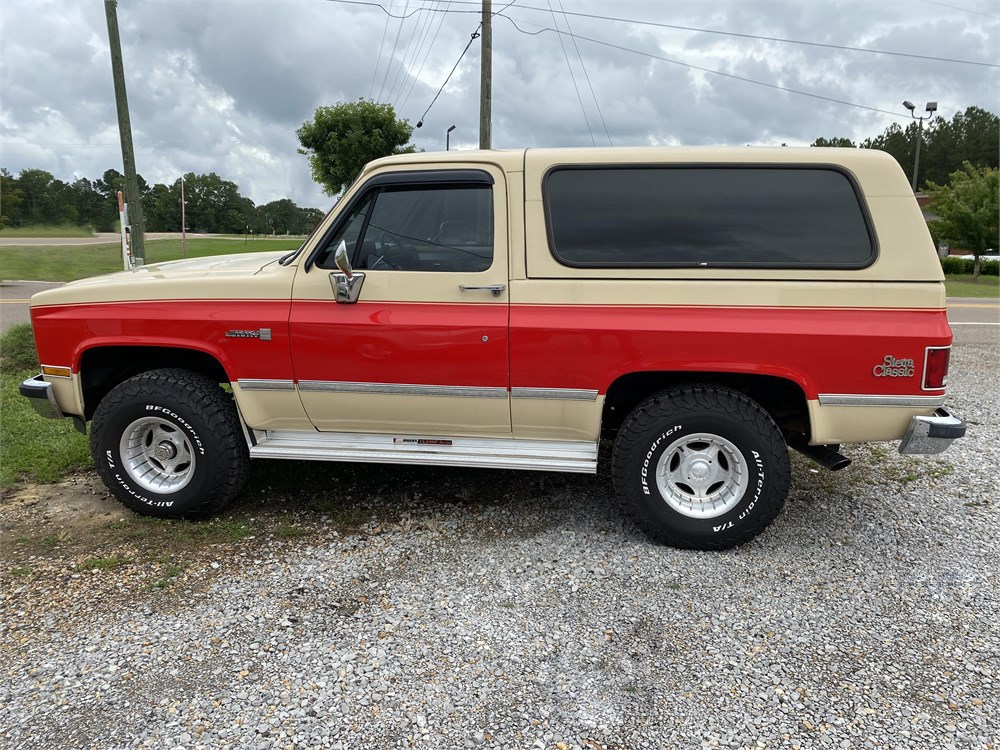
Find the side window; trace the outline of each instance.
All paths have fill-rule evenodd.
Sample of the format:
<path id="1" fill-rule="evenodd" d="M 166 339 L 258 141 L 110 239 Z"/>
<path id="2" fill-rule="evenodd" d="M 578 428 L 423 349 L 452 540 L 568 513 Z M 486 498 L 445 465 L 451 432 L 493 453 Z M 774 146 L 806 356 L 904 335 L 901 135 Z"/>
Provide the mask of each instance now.
<path id="1" fill-rule="evenodd" d="M 363 237 L 354 256 L 355 267 L 377 270 L 460 272 L 476 272 L 486 270 L 493 264 L 493 211 L 491 186 L 482 184 L 462 185 L 390 186 L 379 190 Z"/>
<path id="2" fill-rule="evenodd" d="M 841 171 L 820 167 L 594 167 L 554 169 L 546 178 L 544 196 L 550 247 L 556 259 L 564 265 L 582 267 L 685 267 L 862 268 L 874 261 L 876 249 L 859 196 L 851 180 Z"/>
<path id="3" fill-rule="evenodd" d="M 486 270 L 492 265 L 494 250 L 493 192 L 490 183 L 403 184 L 373 187 L 352 208 L 315 262 L 319 268 L 330 269 L 334 267 L 333 254 L 341 239 L 345 242 L 353 267 L 357 269 L 454 272 L 477 272 Z"/>

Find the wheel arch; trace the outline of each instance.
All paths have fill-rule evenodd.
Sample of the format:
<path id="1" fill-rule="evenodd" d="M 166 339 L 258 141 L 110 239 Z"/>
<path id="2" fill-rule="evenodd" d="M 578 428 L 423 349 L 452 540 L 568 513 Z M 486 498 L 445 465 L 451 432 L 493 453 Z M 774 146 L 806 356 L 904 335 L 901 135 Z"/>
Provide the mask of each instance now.
<path id="1" fill-rule="evenodd" d="M 98 404 L 113 388 L 132 377 L 147 371 L 159 369 L 181 369 L 202 374 L 220 383 L 230 383 L 230 377 L 220 360 L 211 353 L 193 348 L 170 346 L 137 346 L 116 344 L 95 346 L 87 349 L 80 354 L 78 370 L 86 420 L 91 419 Z"/>
<path id="2" fill-rule="evenodd" d="M 672 387 L 694 383 L 723 386 L 739 392 L 759 403 L 771 416 L 783 432 L 803 434 L 808 441 L 811 434 L 807 397 L 801 384 L 790 378 L 756 373 L 705 371 L 644 371 L 623 374 L 614 380 L 606 390 L 600 431 L 605 438 L 613 436 L 634 408 L 649 396 Z"/>

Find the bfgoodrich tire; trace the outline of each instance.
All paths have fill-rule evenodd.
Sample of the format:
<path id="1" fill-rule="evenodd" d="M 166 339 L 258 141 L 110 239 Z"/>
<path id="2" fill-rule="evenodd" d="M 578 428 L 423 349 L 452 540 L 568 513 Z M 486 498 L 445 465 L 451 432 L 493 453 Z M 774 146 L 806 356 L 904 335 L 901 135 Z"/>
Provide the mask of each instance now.
<path id="1" fill-rule="evenodd" d="M 739 545 L 757 536 L 772 522 L 782 508 L 788 492 L 790 469 L 787 448 L 778 426 L 760 405 L 737 391 L 717 386 L 682 386 L 657 394 L 639 405 L 626 420 L 619 433 L 614 452 L 613 475 L 616 491 L 626 513 L 654 540 L 682 549 L 719 550 Z"/>
<path id="2" fill-rule="evenodd" d="M 232 398 L 209 378 L 186 370 L 162 369 L 140 374 L 114 388 L 101 402 L 95 412 L 91 428 L 91 451 L 99 473 L 112 494 L 127 507 L 139 513 L 158 517 L 195 518 L 207 516 L 221 509 L 240 492 L 246 480 L 249 457 Z"/>

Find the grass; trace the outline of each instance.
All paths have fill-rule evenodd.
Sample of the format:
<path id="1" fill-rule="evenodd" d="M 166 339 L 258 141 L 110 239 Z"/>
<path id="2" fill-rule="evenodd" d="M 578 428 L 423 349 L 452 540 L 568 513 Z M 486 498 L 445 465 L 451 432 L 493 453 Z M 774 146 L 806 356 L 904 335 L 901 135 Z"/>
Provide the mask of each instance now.
<path id="1" fill-rule="evenodd" d="M 118 567 L 127 562 L 126 559 L 116 556 L 109 557 L 89 558 L 79 565 L 79 570 L 83 571 L 102 570 L 110 570 Z"/>
<path id="2" fill-rule="evenodd" d="M 1000 276 L 980 276 L 979 281 L 973 281 L 972 275 L 956 275 L 948 274 L 945 282 L 948 297 L 1000 297 Z"/>
<path id="3" fill-rule="evenodd" d="M 54 281 L 69 281 L 122 270 L 121 249 L 118 243 L 93 245 L 59 246 L 12 246 L 0 247 L 0 266 L 3 270 L 3 278 L 23 280 Z M 192 258 L 253 252 L 293 250 L 302 243 L 298 238 L 279 238 L 267 241 L 249 241 L 245 243 L 238 240 L 204 238 L 187 240 L 187 257 Z M 182 240 L 152 240 L 145 244 L 147 265 L 182 259 Z"/>
<path id="4" fill-rule="evenodd" d="M 34 342 L 29 324 L 20 324 L 9 329 L 0 340 L 0 450 L 0 488 L 11 488 L 25 480 L 45 483 L 59 480 L 73 471 L 90 466 L 91 462 L 87 438 L 76 432 L 70 420 L 53 420 L 40 417 L 17 390 L 21 381 L 36 374 L 38 365 L 34 350 Z"/>
<path id="5" fill-rule="evenodd" d="M 8 227 L 0 230 L 0 239 L 5 238 L 84 238 L 94 236 L 89 227 L 69 225 L 36 225 L 25 227 Z"/>

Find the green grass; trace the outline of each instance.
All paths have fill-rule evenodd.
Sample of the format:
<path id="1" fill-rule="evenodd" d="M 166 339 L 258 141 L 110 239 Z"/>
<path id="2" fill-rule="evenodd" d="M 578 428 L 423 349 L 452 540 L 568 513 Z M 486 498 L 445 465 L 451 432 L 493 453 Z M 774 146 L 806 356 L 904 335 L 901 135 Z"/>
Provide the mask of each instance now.
<path id="1" fill-rule="evenodd" d="M 88 227 L 69 225 L 37 225 L 24 227 L 8 227 L 0 230 L 0 239 L 5 238 L 82 238 L 94 236 L 92 232 Z"/>
<path id="2" fill-rule="evenodd" d="M 972 275 L 954 275 L 948 274 L 945 282 L 948 297 L 1000 297 L 1000 276 L 980 276 L 979 281 L 973 281 Z"/>
<path id="3" fill-rule="evenodd" d="M 52 281 L 69 281 L 123 270 L 120 244 L 101 244 L 97 245 L 52 246 L 15 246 L 0 247 L 0 265 L 4 279 Z M 255 252 L 293 250 L 302 243 L 298 238 L 279 238 L 267 241 L 247 241 L 208 238 L 187 240 L 187 258 Z M 182 259 L 182 240 L 153 240 L 145 243 L 147 265 Z"/>
<path id="4" fill-rule="evenodd" d="M 11 488 L 25 480 L 45 483 L 57 481 L 72 472 L 91 465 L 87 438 L 75 431 L 70 420 L 56 420 L 41 418 L 18 391 L 19 382 L 37 373 L 37 359 L 34 355 L 34 346 L 29 324 L 12 326 L 0 339 L 0 465 L 0 488 Z"/>

